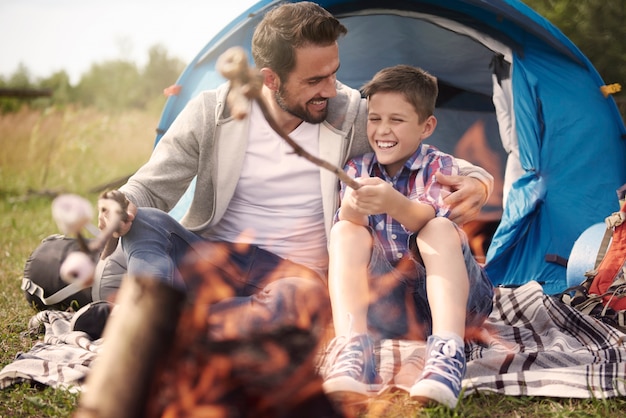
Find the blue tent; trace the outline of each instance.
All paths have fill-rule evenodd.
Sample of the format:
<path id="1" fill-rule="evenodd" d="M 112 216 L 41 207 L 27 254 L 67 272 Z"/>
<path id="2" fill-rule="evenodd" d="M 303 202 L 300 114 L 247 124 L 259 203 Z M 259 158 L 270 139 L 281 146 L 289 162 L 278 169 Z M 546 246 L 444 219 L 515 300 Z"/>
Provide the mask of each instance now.
<path id="1" fill-rule="evenodd" d="M 338 17 L 348 27 L 348 35 L 340 40 L 341 67 L 337 79 L 358 89 L 380 68 L 400 63 L 421 66 L 439 79 L 440 97 L 436 115 L 439 121 L 436 133 L 429 141 L 445 151 L 469 160 L 487 169 L 496 177 L 496 190 L 484 212 L 485 219 L 497 219 L 499 223 L 487 252 L 486 269 L 494 284 L 515 285 L 533 280 L 543 283 L 546 294 L 560 292 L 566 287 L 566 262 L 576 238 L 586 229 L 618 209 L 615 190 L 626 182 L 626 130 L 613 98 L 602 93 L 603 80 L 582 52 L 554 26 L 519 0 L 410 0 L 369 1 L 328 0 L 317 2 Z M 182 73 L 177 83 L 181 93 L 168 99 L 159 124 L 157 142 L 189 99 L 205 89 L 213 88 L 225 80 L 214 70 L 217 58 L 231 46 L 242 46 L 248 50 L 254 28 L 267 10 L 281 2 L 274 0 L 263 0 L 246 10 L 209 41 Z M 179 217 L 189 201 L 185 196 L 171 214 Z"/>

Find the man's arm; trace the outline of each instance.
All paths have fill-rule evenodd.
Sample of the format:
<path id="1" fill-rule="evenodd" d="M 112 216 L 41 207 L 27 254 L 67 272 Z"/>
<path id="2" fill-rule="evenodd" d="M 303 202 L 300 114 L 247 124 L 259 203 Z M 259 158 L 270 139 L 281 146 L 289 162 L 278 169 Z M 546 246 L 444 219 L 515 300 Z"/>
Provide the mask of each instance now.
<path id="1" fill-rule="evenodd" d="M 485 203 L 493 191 L 494 181 L 494 177 L 481 167 L 473 165 L 473 164 L 463 159 L 455 158 L 459 166 L 459 174 L 463 176 L 468 176 L 476 179 L 480 181 L 484 186 L 487 194 L 485 198 Z"/>
<path id="2" fill-rule="evenodd" d="M 487 171 L 464 160 L 456 158 L 458 164 L 460 169 L 459 176 L 449 176 L 439 173 L 436 174 L 437 181 L 443 185 L 450 187 L 452 193 L 443 200 L 450 206 L 450 213 L 449 218 L 456 223 L 461 225 L 475 219 L 486 202 L 493 190 L 494 178 Z"/>

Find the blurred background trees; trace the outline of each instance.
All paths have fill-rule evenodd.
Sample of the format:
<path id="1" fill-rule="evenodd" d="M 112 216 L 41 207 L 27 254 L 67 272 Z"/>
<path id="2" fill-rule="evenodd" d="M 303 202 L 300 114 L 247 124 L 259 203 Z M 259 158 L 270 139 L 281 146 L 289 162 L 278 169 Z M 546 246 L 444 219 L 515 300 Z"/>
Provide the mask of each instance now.
<path id="1" fill-rule="evenodd" d="M 592 62 L 607 84 L 618 83 L 626 85 L 626 0 L 522 0 L 528 5 L 558 27 Z"/>
<path id="2" fill-rule="evenodd" d="M 155 45 L 148 52 L 149 60 L 142 69 L 133 62 L 123 59 L 95 63 L 82 77 L 75 87 L 70 84 L 68 75 L 62 71 L 43 79 L 34 80 L 24 66 L 20 65 L 13 75 L 4 78 L 0 76 L 0 88 L 46 89 L 52 93 L 50 97 L 19 99 L 12 97 L 0 97 L 0 112 L 16 111 L 23 103 L 28 103 L 31 107 L 64 106 L 69 103 L 96 107 L 102 110 L 117 111 L 132 108 L 159 111 L 166 101 L 162 90 L 173 84 L 185 67 L 186 63 L 169 55 L 163 46 Z M 626 39 L 626 0 L 522 0 L 529 6 L 557 26 L 591 61 L 607 84 L 620 83 L 626 90 L 626 49 L 624 43 Z M 614 96 L 618 102 L 622 115 L 626 120 L 626 93 L 622 92 Z"/>
<path id="3" fill-rule="evenodd" d="M 584 53 L 601 75 L 606 84 L 618 83 L 622 85 L 622 92 L 614 96 L 620 108 L 622 118 L 626 120 L 626 57 L 626 0 L 522 0 L 529 6 L 556 26 Z"/>
<path id="4" fill-rule="evenodd" d="M 171 57 L 162 45 L 154 45 L 148 52 L 148 63 L 140 69 L 133 61 L 118 59 L 94 63 L 75 86 L 71 85 L 68 74 L 64 71 L 57 72 L 46 78 L 34 80 L 25 66 L 20 65 L 12 75 L 6 78 L 0 77 L 0 88 L 5 88 L 44 91 L 49 91 L 52 95 L 35 98 L 29 97 L 0 97 L 0 112 L 4 113 L 18 110 L 24 104 L 37 108 L 43 108 L 52 105 L 61 107 L 70 104 L 74 104 L 87 107 L 91 106 L 104 111 L 121 111 L 129 109 L 154 110 L 161 111 L 166 99 L 163 94 L 163 89 L 175 83 L 187 64 L 178 58 Z"/>

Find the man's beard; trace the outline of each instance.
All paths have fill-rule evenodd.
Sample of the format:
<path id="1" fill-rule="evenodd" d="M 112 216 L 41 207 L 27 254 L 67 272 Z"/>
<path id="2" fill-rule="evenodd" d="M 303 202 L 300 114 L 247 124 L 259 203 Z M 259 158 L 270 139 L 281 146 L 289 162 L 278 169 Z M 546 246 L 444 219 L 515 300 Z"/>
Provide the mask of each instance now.
<path id="1" fill-rule="evenodd" d="M 307 111 L 306 107 L 297 106 L 293 107 L 288 106 L 285 97 L 286 96 L 285 91 L 281 86 L 274 94 L 275 100 L 279 107 L 286 112 L 308 123 L 314 124 L 318 124 L 323 122 L 326 118 L 327 114 L 327 108 L 325 108 L 323 112 L 318 115 L 313 115 Z"/>

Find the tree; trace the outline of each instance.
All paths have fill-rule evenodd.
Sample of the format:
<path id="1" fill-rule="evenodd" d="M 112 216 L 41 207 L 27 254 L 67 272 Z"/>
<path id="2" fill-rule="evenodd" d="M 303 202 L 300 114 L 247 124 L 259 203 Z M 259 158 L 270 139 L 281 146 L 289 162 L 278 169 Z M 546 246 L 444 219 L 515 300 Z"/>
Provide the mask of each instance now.
<path id="1" fill-rule="evenodd" d="M 626 49 L 623 44 L 626 37 L 626 0 L 579 0 L 575 1 L 567 0 L 524 0 L 524 2 L 560 29 L 583 53 L 593 64 L 607 84 L 619 83 L 626 89 Z M 622 103 L 622 115 L 626 116 L 626 108 Z M 619 102 L 621 96 L 616 98 Z"/>
<path id="2" fill-rule="evenodd" d="M 131 108 L 147 109 L 156 101 L 160 110 L 164 104 L 163 89 L 174 83 L 179 74 L 184 68 L 184 63 L 178 59 L 170 58 L 164 47 L 156 45 L 149 49 L 149 61 L 142 71 L 133 62 L 121 59 L 108 61 L 92 65 L 89 71 L 83 75 L 75 91 L 75 98 L 79 103 L 89 106 L 95 106 L 103 110 L 121 110 Z"/>
<path id="3" fill-rule="evenodd" d="M 157 94 L 162 95 L 164 89 L 174 83 L 186 66 L 180 59 L 170 57 L 164 46 L 160 45 L 153 45 L 148 52 L 149 59 L 143 71 L 144 89 L 144 93 L 149 96 Z"/>
<path id="4" fill-rule="evenodd" d="M 177 79 L 185 67 L 185 63 L 179 59 L 170 57 L 165 47 L 157 44 L 151 47 L 148 53 L 149 59 L 142 73 L 142 89 L 144 97 L 146 101 L 146 107 L 151 108 L 156 108 L 160 111 L 164 105 L 165 99 L 163 92 L 165 88 L 175 83 Z"/>
<path id="5" fill-rule="evenodd" d="M 118 111 L 135 107 L 141 108 L 145 102 L 142 97 L 141 78 L 138 68 L 133 62 L 122 60 L 113 60 L 97 64 L 93 64 L 90 69 L 81 79 L 76 89 L 76 100 L 85 106 L 95 106 L 100 109 Z"/>
<path id="6" fill-rule="evenodd" d="M 24 64 L 21 62 L 15 72 L 5 81 L 4 79 L 0 80 L 0 87 L 7 88 L 15 88 L 28 89 L 33 88 L 30 72 Z M 5 113 L 18 111 L 24 103 L 24 100 L 13 97 L 0 97 L 0 112 Z"/>
<path id="7" fill-rule="evenodd" d="M 56 105 L 66 105 L 73 101 L 75 93 L 70 82 L 69 75 L 64 71 L 58 71 L 48 78 L 42 79 L 39 83 L 39 88 L 51 89 L 53 93 L 51 101 Z"/>
<path id="8" fill-rule="evenodd" d="M 26 66 L 21 62 L 18 67 L 14 73 L 10 77 L 7 83 L 7 86 L 12 87 L 29 88 L 33 87 L 31 80 L 32 78 L 30 72 Z"/>

